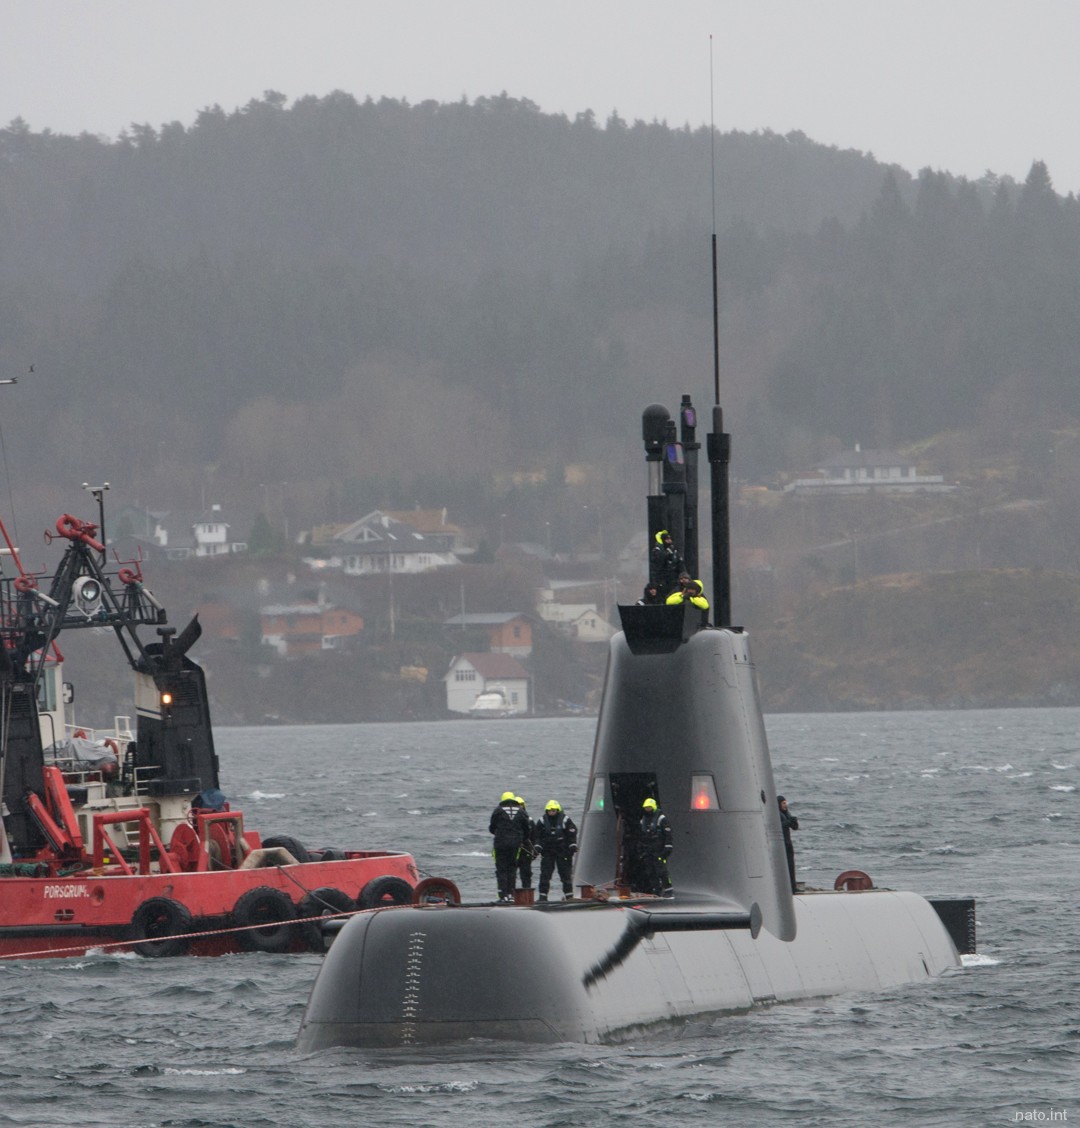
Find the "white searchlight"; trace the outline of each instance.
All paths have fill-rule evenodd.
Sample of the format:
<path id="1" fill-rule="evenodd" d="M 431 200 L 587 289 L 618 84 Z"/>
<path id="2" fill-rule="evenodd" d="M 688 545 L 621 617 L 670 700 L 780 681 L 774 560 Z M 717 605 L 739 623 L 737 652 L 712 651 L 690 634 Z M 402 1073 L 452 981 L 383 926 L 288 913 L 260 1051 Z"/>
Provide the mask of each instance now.
<path id="1" fill-rule="evenodd" d="M 102 584 L 98 579 L 92 576 L 82 576 L 75 580 L 72 586 L 72 602 L 77 609 L 89 617 L 98 612 L 102 605 Z"/>

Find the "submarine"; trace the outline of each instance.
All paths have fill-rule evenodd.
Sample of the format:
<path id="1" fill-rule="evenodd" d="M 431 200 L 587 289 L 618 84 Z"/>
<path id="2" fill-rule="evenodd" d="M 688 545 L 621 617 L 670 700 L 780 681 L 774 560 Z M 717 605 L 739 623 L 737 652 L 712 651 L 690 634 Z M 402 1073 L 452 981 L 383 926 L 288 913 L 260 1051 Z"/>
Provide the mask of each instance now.
<path id="1" fill-rule="evenodd" d="M 340 928 L 313 984 L 297 1038 L 298 1050 L 430 1046 L 479 1038 L 537 1043 L 625 1041 L 646 1028 L 776 1003 L 885 989 L 927 980 L 960 966 L 962 954 L 975 951 L 974 900 L 967 898 L 929 900 L 915 893 L 877 888 L 861 870 L 841 874 L 833 890 L 793 890 L 748 632 L 731 623 L 728 469 L 730 447 L 717 394 L 705 447 L 710 469 L 713 601 L 710 614 L 691 604 L 619 607 L 622 630 L 612 636 L 573 873 L 574 897 L 561 903 L 509 904 L 420 903 L 358 913 Z M 647 475 L 648 543 L 669 530 L 691 576 L 696 576 L 699 546 L 697 410 L 684 394 L 675 420 L 662 404 L 648 405 L 641 418 Z M 646 799 L 655 799 L 671 825 L 674 846 L 666 865 L 671 889 L 644 891 L 628 850 Z"/>

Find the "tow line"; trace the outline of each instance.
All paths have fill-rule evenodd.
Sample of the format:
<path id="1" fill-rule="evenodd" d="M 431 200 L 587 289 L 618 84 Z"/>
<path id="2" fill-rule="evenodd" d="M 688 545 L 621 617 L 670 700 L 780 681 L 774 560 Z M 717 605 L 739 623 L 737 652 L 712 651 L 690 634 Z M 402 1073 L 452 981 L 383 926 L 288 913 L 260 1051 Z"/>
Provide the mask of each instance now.
<path id="1" fill-rule="evenodd" d="M 327 913 L 314 916 L 242 926 L 192 932 L 177 933 L 162 937 L 69 946 L 63 949 L 52 948 L 33 952 L 23 952 L 15 954 L 0 954 L 0 960 L 17 960 L 56 955 L 58 951 L 84 954 L 92 950 L 99 951 L 121 948 L 129 949 L 138 944 L 150 944 L 180 936 L 186 940 L 190 940 L 255 931 L 269 927 L 291 926 L 351 917 L 361 912 L 383 911 L 379 909 L 359 909 L 346 912 Z"/>

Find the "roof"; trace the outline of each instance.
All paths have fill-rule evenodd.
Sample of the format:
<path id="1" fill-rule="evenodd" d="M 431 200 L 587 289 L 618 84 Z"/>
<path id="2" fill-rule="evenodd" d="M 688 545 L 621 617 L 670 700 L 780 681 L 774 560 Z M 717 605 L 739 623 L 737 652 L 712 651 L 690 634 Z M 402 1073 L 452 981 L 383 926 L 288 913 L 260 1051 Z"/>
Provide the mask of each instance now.
<path id="1" fill-rule="evenodd" d="M 387 552 L 432 551 L 432 546 L 412 524 L 400 521 L 385 513 L 376 511 L 339 530 L 333 537 L 334 543 L 348 543 L 354 551 Z"/>
<path id="2" fill-rule="evenodd" d="M 509 654 L 484 652 L 482 653 L 464 653 L 455 657 L 451 663 L 451 668 L 461 662 L 466 662 L 475 668 L 484 679 L 507 678 L 526 679 L 530 676 L 527 671 L 516 658 Z"/>
<path id="3" fill-rule="evenodd" d="M 527 615 L 517 612 L 480 612 L 459 614 L 445 620 L 444 625 L 449 626 L 482 625 L 496 625 L 505 623 L 518 619 L 526 619 Z"/>
<path id="4" fill-rule="evenodd" d="M 339 610 L 328 605 L 311 602 L 303 602 L 301 603 L 264 605 L 260 609 L 260 613 L 265 616 L 272 617 L 311 615 L 311 616 L 320 615 L 332 610 Z"/>
<path id="5" fill-rule="evenodd" d="M 461 531 L 458 527 L 446 521 L 447 512 L 446 508 L 438 508 L 426 509 L 416 508 L 412 510 L 394 511 L 381 511 L 389 518 L 409 524 L 422 534 L 455 534 Z"/>
<path id="6" fill-rule="evenodd" d="M 856 450 L 843 452 L 818 464 L 821 469 L 830 469 L 891 466 L 915 466 L 915 460 L 891 450 Z"/>

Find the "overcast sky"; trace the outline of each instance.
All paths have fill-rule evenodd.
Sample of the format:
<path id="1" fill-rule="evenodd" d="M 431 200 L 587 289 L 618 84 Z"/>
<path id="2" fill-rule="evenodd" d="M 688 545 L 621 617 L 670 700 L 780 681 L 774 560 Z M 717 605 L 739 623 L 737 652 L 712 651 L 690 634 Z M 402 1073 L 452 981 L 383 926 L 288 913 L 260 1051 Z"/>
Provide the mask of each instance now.
<path id="1" fill-rule="evenodd" d="M 719 129 L 802 131 L 818 142 L 865 151 L 915 172 L 926 165 L 977 178 L 988 170 L 1022 179 L 1035 158 L 1045 160 L 1059 192 L 1080 191 L 1080 149 L 1074 115 L 1080 102 L 1080 0 L 646 0 L 97 0 L 0 0 L 0 126 L 21 115 L 33 129 L 116 136 L 130 123 L 193 122 L 198 109 L 217 104 L 230 111 L 273 88 L 292 99 L 342 89 L 356 96 L 449 101 L 507 92 L 568 116 L 591 108 L 602 122 L 614 110 L 624 118 L 702 124 L 710 120 L 710 61 L 713 67 L 715 120 Z"/>

